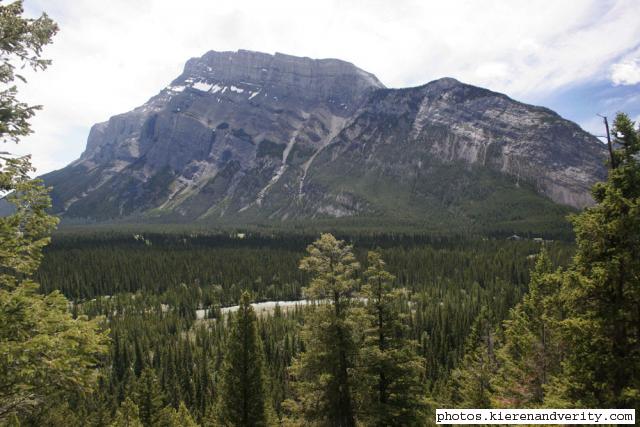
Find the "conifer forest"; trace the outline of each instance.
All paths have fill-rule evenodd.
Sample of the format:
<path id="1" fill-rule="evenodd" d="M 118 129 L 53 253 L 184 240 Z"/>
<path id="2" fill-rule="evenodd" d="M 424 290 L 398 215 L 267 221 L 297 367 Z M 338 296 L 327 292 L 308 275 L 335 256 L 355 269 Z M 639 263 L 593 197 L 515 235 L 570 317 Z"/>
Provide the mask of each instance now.
<path id="1" fill-rule="evenodd" d="M 519 182 L 479 208 L 481 201 L 459 202 L 477 190 L 470 184 L 453 184 L 442 193 L 467 185 L 458 195 L 442 194 L 450 210 L 427 227 L 412 217 L 370 216 L 358 222 L 357 217 L 298 217 L 294 220 L 197 222 L 160 220 L 147 200 L 145 218 L 74 221 L 54 209 L 76 202 L 35 175 L 30 155 L 11 154 L 12 145 L 0 154 L 0 346 L 0 426 L 93 426 L 97 427 L 262 426 L 435 426 L 436 408 L 640 408 L 640 129 L 629 115 L 621 112 L 611 121 L 610 142 L 602 147 L 604 176 L 590 188 L 588 207 L 557 206 Z M 30 18 L 22 1 L 0 2 L 0 138 L 17 143 L 34 131 L 31 126 L 39 107 L 26 104 L 20 97 L 24 71 L 49 73 L 46 47 L 65 31 L 46 14 Z M 270 151 L 260 158 L 284 156 L 282 169 L 268 183 L 254 206 L 269 206 L 263 197 L 286 173 L 286 155 L 302 148 L 269 142 Z M 473 169 L 473 185 L 507 186 L 508 179 Z M 308 160 L 300 186 L 321 173 L 306 171 L 320 150 Z M 130 182 L 112 190 L 140 195 Z M 75 191 L 77 175 L 63 191 Z M 159 199 L 167 194 L 143 187 Z M 242 90 L 232 85 L 228 92 L 240 96 Z M 220 190 L 212 179 L 209 196 Z M 384 124 L 403 127 L 402 118 Z M 101 203 L 111 196 L 101 192 Z M 352 155 L 348 150 L 333 157 Z"/>

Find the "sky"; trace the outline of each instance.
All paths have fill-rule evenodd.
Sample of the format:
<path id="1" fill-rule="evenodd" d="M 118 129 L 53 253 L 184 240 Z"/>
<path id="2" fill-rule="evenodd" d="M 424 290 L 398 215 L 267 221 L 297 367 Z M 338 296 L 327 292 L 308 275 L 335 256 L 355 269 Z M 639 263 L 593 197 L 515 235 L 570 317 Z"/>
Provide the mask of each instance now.
<path id="1" fill-rule="evenodd" d="M 34 133 L 6 152 L 31 153 L 39 174 L 64 167 L 83 153 L 90 126 L 141 105 L 180 74 L 186 60 L 212 50 L 250 50 L 322 58 L 341 58 L 375 74 L 388 88 L 415 86 L 446 76 L 506 94 L 519 101 L 546 106 L 598 136 L 605 132 L 599 113 L 613 117 L 617 111 L 624 111 L 640 121 L 640 0 L 361 0 L 284 1 L 276 0 L 25 0 L 26 15 L 36 17 L 44 11 L 57 22 L 61 30 L 43 54 L 54 62 L 45 72 L 27 73 L 28 83 L 20 87 L 21 100 L 44 107 L 32 121 Z"/>

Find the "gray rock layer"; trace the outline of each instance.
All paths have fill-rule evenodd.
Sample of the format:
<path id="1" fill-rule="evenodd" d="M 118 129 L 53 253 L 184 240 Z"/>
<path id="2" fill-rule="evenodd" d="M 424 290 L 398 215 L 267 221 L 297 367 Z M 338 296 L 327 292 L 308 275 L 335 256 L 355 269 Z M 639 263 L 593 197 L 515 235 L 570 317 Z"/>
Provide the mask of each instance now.
<path id="1" fill-rule="evenodd" d="M 91 127 L 85 152 L 73 164 L 44 176 L 45 183 L 53 186 L 54 211 L 62 216 L 103 220 L 130 216 L 184 220 L 231 218 L 245 221 L 366 215 L 393 215 L 393 202 L 384 206 L 381 188 L 389 186 L 391 194 L 408 194 L 411 214 L 420 218 L 430 206 L 441 206 L 453 212 L 452 203 L 426 182 L 438 181 L 433 174 L 443 170 L 485 170 L 504 178 L 510 187 L 528 186 L 557 203 L 579 208 L 592 204 L 589 187 L 605 177 L 603 145 L 595 138 L 550 110 L 517 102 L 503 95 L 445 78 L 416 88 L 386 89 L 376 77 L 347 62 L 334 59 L 317 60 L 280 54 L 272 55 L 241 50 L 236 52 L 211 52 L 187 62 L 183 73 L 144 105 Z M 457 200 L 458 214 L 469 217 L 464 201 Z M 459 182 L 456 176 L 446 182 Z"/>

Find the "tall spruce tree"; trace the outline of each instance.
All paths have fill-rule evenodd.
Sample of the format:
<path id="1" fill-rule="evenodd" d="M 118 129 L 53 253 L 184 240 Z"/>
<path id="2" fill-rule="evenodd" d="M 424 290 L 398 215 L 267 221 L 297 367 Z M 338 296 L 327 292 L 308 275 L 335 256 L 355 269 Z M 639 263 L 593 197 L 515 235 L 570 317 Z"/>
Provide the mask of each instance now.
<path id="1" fill-rule="evenodd" d="M 554 406 L 613 408 L 640 408 L 640 135 L 627 115 L 618 113 L 613 128 L 616 149 L 607 181 L 596 185 L 592 193 L 597 203 L 572 219 L 576 237 L 577 251 L 571 266 L 564 275 L 561 296 L 567 315 L 562 324 L 564 338 L 569 348 L 562 365 L 562 371 L 555 379 L 549 389 L 547 404 Z"/>
<path id="2" fill-rule="evenodd" d="M 150 427 L 156 425 L 159 414 L 163 406 L 163 396 L 159 381 L 153 369 L 147 367 L 142 370 L 140 377 L 136 384 L 134 401 L 139 409 L 140 420 L 145 427 Z"/>
<path id="3" fill-rule="evenodd" d="M 412 426 L 423 425 L 426 415 L 426 391 L 423 381 L 424 359 L 416 354 L 417 342 L 408 339 L 409 329 L 403 320 L 402 308 L 407 306 L 401 290 L 393 290 L 391 284 L 395 277 L 386 271 L 384 261 L 378 252 L 368 252 L 368 267 L 365 273 L 366 283 L 362 291 L 363 296 L 367 299 L 366 306 L 368 328 L 356 374 L 358 378 L 360 420 L 369 426 L 389 426 L 393 425 Z"/>
<path id="4" fill-rule="evenodd" d="M 127 398 L 122 402 L 110 427 L 144 427 L 139 417 L 139 409 L 135 403 L 131 399 Z"/>
<path id="5" fill-rule="evenodd" d="M 250 297 L 248 292 L 242 292 L 239 308 L 233 319 L 220 375 L 218 394 L 217 416 L 221 425 L 226 426 L 246 427 L 255 426 L 267 426 L 273 424 L 273 413 L 268 393 L 265 362 L 262 345 L 258 331 L 256 314 L 250 303 Z"/>
<path id="6" fill-rule="evenodd" d="M 473 408 L 491 408 L 493 388 L 491 382 L 496 374 L 497 368 L 495 353 L 496 337 L 493 316 L 489 309 L 483 307 L 475 321 L 466 342 L 465 354 L 459 366 L 451 373 L 452 391 L 451 401 L 456 407 Z"/>
<path id="7" fill-rule="evenodd" d="M 155 427 L 197 427 L 199 426 L 189 411 L 184 402 L 180 402 L 179 406 L 177 410 L 170 406 L 163 408 L 160 412 Z M 224 425 L 235 426 L 234 424 L 221 424 Z M 217 422 L 214 426 L 221 426 Z"/>
<path id="8" fill-rule="evenodd" d="M 359 267 L 352 250 L 351 246 L 329 234 L 324 234 L 307 248 L 308 255 L 300 261 L 300 268 L 310 273 L 311 281 L 304 293 L 307 297 L 316 301 L 315 306 L 305 315 L 305 324 L 302 333 L 305 350 L 295 361 L 291 370 L 295 395 L 286 405 L 293 414 L 309 424 L 314 423 L 339 427 L 353 427 L 356 423 L 352 375 L 357 349 L 353 335 L 354 324 L 350 318 L 354 290 L 356 285 L 355 274 Z"/>
<path id="9" fill-rule="evenodd" d="M 558 373 L 563 353 L 563 341 L 559 329 L 559 323 L 562 319 L 562 310 L 559 298 L 561 279 L 561 273 L 554 273 L 547 251 L 544 247 L 538 257 L 530 280 L 528 293 L 524 296 L 522 302 L 512 309 L 508 318 L 504 323 L 503 343 L 496 353 L 499 367 L 498 373 L 492 382 L 494 391 L 493 402 L 495 407 L 528 408 L 542 406 L 544 399 L 544 389 L 552 377 Z"/>

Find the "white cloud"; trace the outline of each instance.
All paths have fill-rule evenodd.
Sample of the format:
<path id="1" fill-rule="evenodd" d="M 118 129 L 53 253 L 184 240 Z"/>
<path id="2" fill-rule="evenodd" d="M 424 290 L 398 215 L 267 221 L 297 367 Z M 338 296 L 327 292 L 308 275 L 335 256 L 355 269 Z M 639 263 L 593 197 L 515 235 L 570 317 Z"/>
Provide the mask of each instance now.
<path id="1" fill-rule="evenodd" d="M 508 64 L 501 62 L 488 62 L 480 64 L 476 69 L 475 73 L 479 78 L 484 79 L 504 79 L 508 78 L 511 74 Z"/>
<path id="2" fill-rule="evenodd" d="M 612 64 L 610 68 L 611 76 L 611 81 L 616 85 L 632 85 L 640 83 L 640 49 L 629 55 L 620 61 Z"/>
<path id="3" fill-rule="evenodd" d="M 611 77 L 614 84 L 619 85 L 621 84 L 626 85 L 631 85 L 635 84 L 640 83 L 640 60 L 632 61 L 617 63 L 611 67 L 612 73 Z"/>
<path id="4" fill-rule="evenodd" d="M 45 54 L 55 62 L 49 70 L 31 77 L 22 95 L 28 102 L 43 104 L 45 108 L 34 123 L 35 134 L 26 139 L 21 149 L 32 152 L 41 172 L 60 167 L 79 156 L 90 125 L 143 103 L 179 74 L 186 59 L 211 50 L 236 50 L 240 48 L 273 53 L 277 51 L 301 56 L 342 58 L 376 74 L 389 87 L 418 85 L 446 75 L 503 92 L 520 99 L 530 100 L 570 84 L 609 76 L 611 64 L 635 47 L 640 37 L 640 3 L 636 0 L 567 0 L 552 2 L 545 0 L 485 0 L 481 2 L 406 0 L 301 1 L 297 0 L 183 0 L 177 2 L 162 0 L 26 0 L 27 10 L 34 15 L 44 10 L 60 23 L 61 31 Z"/>

